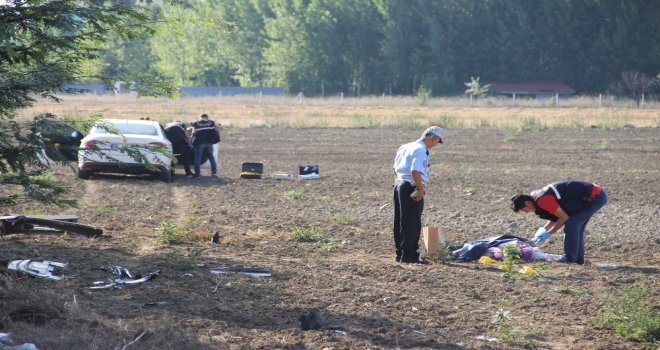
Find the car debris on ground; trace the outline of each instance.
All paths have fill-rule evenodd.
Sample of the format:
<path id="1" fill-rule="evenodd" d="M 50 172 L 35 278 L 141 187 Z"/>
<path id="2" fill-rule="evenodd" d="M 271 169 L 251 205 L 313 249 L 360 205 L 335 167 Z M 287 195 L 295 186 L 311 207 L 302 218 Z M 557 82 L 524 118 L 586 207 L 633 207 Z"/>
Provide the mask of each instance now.
<path id="1" fill-rule="evenodd" d="M 103 230 L 97 227 L 89 225 L 77 223 L 78 217 L 74 215 L 62 215 L 58 216 L 48 215 L 28 215 L 14 214 L 8 215 L 0 216 L 0 236 L 11 234 L 25 233 L 29 234 L 36 233 L 60 233 L 67 232 L 79 234 L 89 237 L 98 237 L 103 235 Z"/>
<path id="2" fill-rule="evenodd" d="M 269 270 L 264 268 L 254 267 L 224 267 L 222 268 L 211 268 L 210 271 L 213 274 L 228 274 L 235 273 L 248 275 L 254 277 L 271 277 L 273 273 Z"/>
<path id="3" fill-rule="evenodd" d="M 8 263 L 7 268 L 11 270 L 18 271 L 32 276 L 46 278 L 56 280 L 62 280 L 64 277 L 59 270 L 64 268 L 69 264 L 67 263 L 49 261 L 25 260 L 14 260 Z"/>
<path id="4" fill-rule="evenodd" d="M 99 289 L 116 288 L 118 289 L 124 286 L 140 284 L 154 279 L 160 275 L 161 270 L 158 270 L 143 277 L 140 274 L 134 275 L 126 268 L 122 266 L 112 266 L 108 268 L 101 268 L 101 270 L 108 271 L 118 277 L 116 278 L 109 278 L 104 281 L 95 281 L 90 288 L 94 290 Z"/>
<path id="5" fill-rule="evenodd" d="M 35 344 L 31 343 L 26 343 L 18 345 L 14 345 L 14 343 L 11 337 L 10 333 L 0 333 L 0 350 L 38 350 Z"/>

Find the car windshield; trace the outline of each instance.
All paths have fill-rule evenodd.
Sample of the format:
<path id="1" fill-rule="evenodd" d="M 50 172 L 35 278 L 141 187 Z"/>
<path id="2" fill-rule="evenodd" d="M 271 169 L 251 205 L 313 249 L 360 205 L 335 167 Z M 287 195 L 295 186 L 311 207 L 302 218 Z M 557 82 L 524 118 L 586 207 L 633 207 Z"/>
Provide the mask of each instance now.
<path id="1" fill-rule="evenodd" d="M 158 135 L 157 129 L 154 125 L 148 124 L 134 124 L 117 122 L 113 123 L 109 122 L 99 124 L 95 128 L 95 133 L 100 134 L 110 133 L 114 133 L 113 127 L 120 134 L 124 134 L 147 135 L 154 136 Z M 107 124 L 107 127 L 102 126 Z"/>

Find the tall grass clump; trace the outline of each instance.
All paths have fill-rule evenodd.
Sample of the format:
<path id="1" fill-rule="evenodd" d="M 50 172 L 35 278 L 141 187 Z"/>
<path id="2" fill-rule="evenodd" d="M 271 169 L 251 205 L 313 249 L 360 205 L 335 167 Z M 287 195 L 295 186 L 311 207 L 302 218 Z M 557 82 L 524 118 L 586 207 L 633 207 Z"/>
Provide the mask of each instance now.
<path id="1" fill-rule="evenodd" d="M 322 233 L 320 229 L 316 226 L 306 227 L 298 226 L 294 226 L 291 230 L 291 239 L 295 241 L 302 242 L 314 242 L 319 241 L 322 237 Z"/>
<path id="2" fill-rule="evenodd" d="M 416 102 L 418 106 L 425 106 L 427 105 L 432 94 L 432 90 L 430 88 L 424 87 L 422 84 L 417 91 L 416 96 Z"/>
<path id="3" fill-rule="evenodd" d="M 397 118 L 397 122 L 396 123 L 401 129 L 406 130 L 419 130 L 425 128 L 424 115 L 416 113 L 413 114 L 401 116 Z"/>
<path id="4" fill-rule="evenodd" d="M 475 125 L 476 128 L 491 128 L 494 126 L 486 119 L 480 119 Z"/>
<path id="5" fill-rule="evenodd" d="M 598 127 L 603 129 L 612 131 L 621 129 L 624 123 L 625 118 L 620 115 L 616 114 L 607 117 L 600 120 L 597 124 Z"/>
<path id="6" fill-rule="evenodd" d="M 438 118 L 433 119 L 431 124 L 440 126 L 446 129 L 451 129 L 462 128 L 465 126 L 464 122 L 456 117 L 448 115 L 443 115 Z"/>
<path id="7" fill-rule="evenodd" d="M 528 117 L 523 120 L 521 124 L 520 129 L 523 131 L 541 131 L 547 129 L 546 125 L 542 123 L 536 118 L 532 117 Z"/>
<path id="8" fill-rule="evenodd" d="M 351 127 L 364 128 L 370 128 L 377 127 L 381 126 L 381 122 L 377 119 L 369 115 L 361 114 L 354 114 L 349 116 L 349 119 Z"/>

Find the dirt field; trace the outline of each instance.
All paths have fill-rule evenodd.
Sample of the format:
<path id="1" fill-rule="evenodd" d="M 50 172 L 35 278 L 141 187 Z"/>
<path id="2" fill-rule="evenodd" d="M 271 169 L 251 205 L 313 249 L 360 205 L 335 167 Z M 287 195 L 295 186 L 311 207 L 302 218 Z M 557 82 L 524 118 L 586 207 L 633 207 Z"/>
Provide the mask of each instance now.
<path id="1" fill-rule="evenodd" d="M 609 193 L 609 203 L 588 223 L 586 266 L 551 263 L 535 277 L 505 278 L 505 272 L 476 263 L 439 263 L 426 266 L 403 265 L 395 262 L 391 230 L 392 161 L 398 145 L 416 139 L 421 130 L 407 131 L 392 128 L 330 129 L 238 128 L 222 137 L 219 178 L 211 178 L 207 169 L 201 179 L 184 179 L 180 168 L 172 185 L 147 178 L 101 176 L 81 181 L 64 168 L 59 173 L 82 203 L 78 209 L 45 208 L 46 214 L 77 214 L 82 222 L 102 227 L 108 236 L 91 240 L 77 235 L 13 235 L 0 237 L 0 256 L 4 259 L 39 259 L 68 262 L 65 281 L 52 281 L 7 273 L 0 276 L 0 331 L 12 333 L 15 343 L 34 342 L 39 349 L 488 349 L 499 348 L 576 349 L 643 349 L 645 344 L 628 341 L 593 320 L 607 307 L 607 301 L 632 288 L 650 288 L 649 300 L 659 299 L 660 244 L 660 128 L 606 129 L 580 128 L 522 132 L 488 129 L 449 130 L 445 145 L 431 150 L 432 170 L 423 218 L 424 225 L 444 225 L 450 242 L 459 243 L 500 234 L 531 236 L 542 221 L 532 215 L 514 214 L 509 208 L 509 197 L 566 177 L 598 181 Z M 277 171 L 297 173 L 297 165 L 319 164 L 322 179 L 305 181 L 239 179 L 241 162 L 264 162 L 266 177 Z M 163 272 L 153 281 L 120 289 L 90 290 L 91 282 L 112 277 L 98 268 L 120 264 L 135 273 Z M 191 228 L 191 243 L 169 244 L 158 242 L 156 228 L 168 219 Z M 254 266 L 272 269 L 272 277 L 210 274 L 208 266 Z M 298 316 L 317 309 L 326 319 L 322 330 L 301 331 Z M 320 232 L 322 239 L 316 242 L 300 242 L 290 239 L 297 227 Z M 548 253 L 562 253 L 562 234 L 542 246 Z M 474 339 L 481 335 L 501 337 L 517 333 L 515 341 L 497 343 Z M 501 306 L 512 318 L 499 326 L 492 322 Z M 221 244 L 210 243 L 214 231 L 222 233 Z M 600 263 L 617 263 L 619 269 L 601 269 Z M 205 267 L 189 267 L 191 262 L 211 262 Z M 9 211 L 37 210 L 28 206 Z"/>

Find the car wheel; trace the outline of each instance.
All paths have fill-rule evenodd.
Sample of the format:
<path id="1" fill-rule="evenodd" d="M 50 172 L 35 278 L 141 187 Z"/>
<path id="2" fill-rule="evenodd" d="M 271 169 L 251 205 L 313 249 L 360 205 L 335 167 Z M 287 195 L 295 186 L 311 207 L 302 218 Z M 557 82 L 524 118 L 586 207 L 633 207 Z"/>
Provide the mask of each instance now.
<path id="1" fill-rule="evenodd" d="M 81 179 L 89 179 L 92 174 L 92 172 L 88 171 L 82 170 L 78 168 L 76 172 L 77 177 Z"/>
<path id="2" fill-rule="evenodd" d="M 159 179 L 164 182 L 169 183 L 171 182 L 173 177 L 173 173 L 170 168 L 168 168 L 160 171 L 159 175 Z"/>

